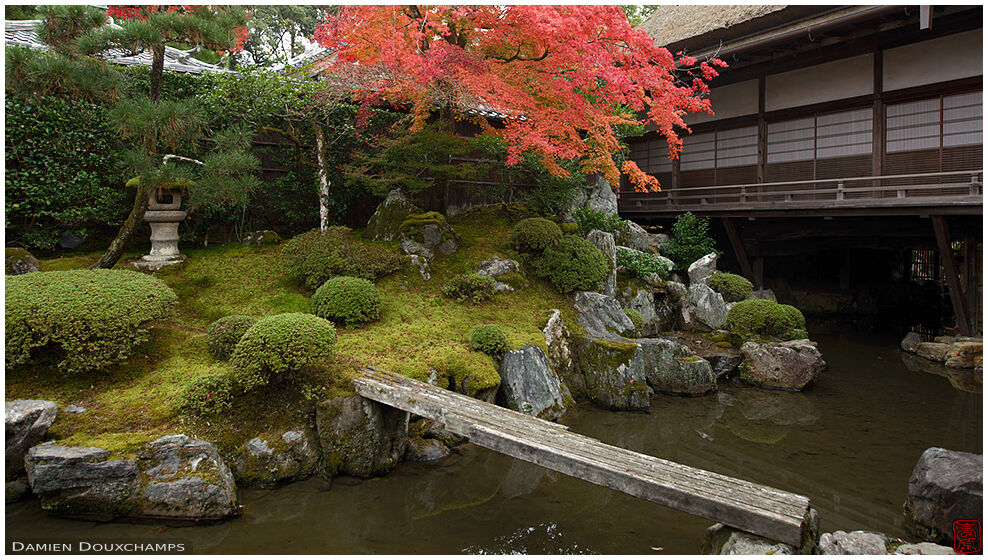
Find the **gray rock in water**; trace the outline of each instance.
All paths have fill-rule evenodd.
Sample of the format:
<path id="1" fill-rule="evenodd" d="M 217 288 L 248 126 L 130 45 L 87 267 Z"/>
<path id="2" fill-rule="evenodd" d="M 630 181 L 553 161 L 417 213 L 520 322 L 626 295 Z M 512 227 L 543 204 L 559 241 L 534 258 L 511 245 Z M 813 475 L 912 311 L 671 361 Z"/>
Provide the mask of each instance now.
<path id="1" fill-rule="evenodd" d="M 138 454 L 143 483 L 136 500 L 135 507 L 140 516 L 161 519 L 190 519 L 202 521 L 226 519 L 238 513 L 235 482 L 232 473 L 214 447 L 210 443 L 180 435 L 167 435 L 150 443 Z"/>
<path id="2" fill-rule="evenodd" d="M 685 304 L 681 311 L 683 327 L 688 330 L 707 332 L 720 329 L 726 324 L 727 316 L 727 308 L 722 295 L 702 283 L 694 283 L 689 287 Z"/>
<path id="3" fill-rule="evenodd" d="M 983 475 L 983 455 L 954 451 L 932 446 L 924 452 L 914 468 L 908 483 L 908 493 L 906 501 L 907 521 L 914 525 L 915 534 L 924 539 L 930 538 L 930 530 L 934 529 L 946 539 L 953 535 L 953 521 L 967 519 L 981 519 L 983 499 L 982 479 Z"/>
<path id="4" fill-rule="evenodd" d="M 619 280 L 616 298 L 623 308 L 638 311 L 642 317 L 642 331 L 639 335 L 645 337 L 658 335 L 660 323 L 657 313 L 652 288 L 643 280 L 636 278 L 625 280 L 623 276 Z"/>
<path id="5" fill-rule="evenodd" d="M 916 352 L 921 357 L 936 362 L 943 363 L 950 347 L 948 344 L 932 342 L 922 342 L 916 345 Z"/>
<path id="6" fill-rule="evenodd" d="M 110 451 L 94 447 L 69 447 L 49 443 L 31 447 L 25 459 L 25 464 L 31 489 L 39 498 L 44 509 L 61 515 L 108 520 L 132 509 L 131 505 L 140 489 L 139 472 L 136 461 L 124 460 L 108 460 Z"/>
<path id="7" fill-rule="evenodd" d="M 797 553 L 792 546 L 777 542 L 726 526 L 719 523 L 708 528 L 701 549 L 701 554 L 708 555 L 773 555 L 778 554 L 791 555 Z"/>
<path id="8" fill-rule="evenodd" d="M 43 441 L 57 414 L 57 404 L 51 401 L 39 400 L 17 400 L 5 402 L 5 480 L 9 482 L 22 477 L 24 473 L 24 459 L 29 449 Z"/>
<path id="9" fill-rule="evenodd" d="M 261 230 L 248 233 L 243 239 L 242 244 L 246 246 L 266 246 L 275 245 L 281 243 L 282 239 L 279 234 L 272 230 Z"/>
<path id="10" fill-rule="evenodd" d="M 505 353 L 500 366 L 501 384 L 497 402 L 508 408 L 530 415 L 554 421 L 565 413 L 565 408 L 560 381 L 552 370 L 548 359 L 542 349 L 526 343 L 521 349 Z"/>
<path id="11" fill-rule="evenodd" d="M 5 503 L 12 503 L 20 500 L 29 494 L 30 490 L 26 477 L 10 481 L 5 482 Z"/>
<path id="12" fill-rule="evenodd" d="M 575 292 L 574 297 L 574 307 L 577 312 L 577 322 L 585 328 L 588 334 L 594 337 L 614 338 L 625 337 L 635 337 L 635 326 L 625 313 L 619 302 L 613 297 L 594 292 Z"/>
<path id="13" fill-rule="evenodd" d="M 589 194 L 589 198 L 585 206 L 595 211 L 603 212 L 610 215 L 616 215 L 618 211 L 617 197 L 608 181 L 602 175 L 597 175 L 595 179 L 594 186 Z"/>
<path id="14" fill-rule="evenodd" d="M 689 265 L 687 273 L 689 277 L 691 286 L 697 284 L 705 283 L 707 279 L 717 271 L 716 267 L 717 263 L 717 254 L 712 252 L 698 259 Z"/>
<path id="15" fill-rule="evenodd" d="M 393 469 L 404 454 L 408 443 L 408 413 L 364 398 L 357 395 L 328 399 L 317 405 L 316 414 L 317 434 L 330 474 L 342 474 L 362 477 L 386 473 Z"/>
<path id="16" fill-rule="evenodd" d="M 695 396 L 705 394 L 716 389 L 716 377 L 709 362 L 699 357 L 686 346 L 667 339 L 639 339 L 635 342 L 641 345 L 644 356 L 646 380 L 654 391 L 689 396 Z"/>
<path id="17" fill-rule="evenodd" d="M 620 245 L 625 246 L 638 251 L 645 252 L 649 252 L 649 234 L 640 226 L 632 221 L 628 220 L 625 226 L 618 231 L 616 241 Z"/>
<path id="18" fill-rule="evenodd" d="M 832 533 L 825 533 L 821 535 L 818 547 L 819 554 L 828 555 L 882 555 L 887 554 L 886 544 L 888 539 L 885 535 L 877 532 L 855 531 L 849 533 L 842 531 L 836 531 Z"/>
<path id="19" fill-rule="evenodd" d="M 895 554 L 908 555 L 956 555 L 952 547 L 939 545 L 928 542 L 922 542 L 920 543 L 907 543 L 900 546 L 895 550 Z"/>
<path id="20" fill-rule="evenodd" d="M 428 462 L 438 460 L 446 457 L 450 455 L 450 451 L 446 445 L 441 441 L 434 439 L 417 438 L 408 442 L 409 443 L 403 460 L 414 462 Z"/>
<path id="21" fill-rule="evenodd" d="M 814 343 L 808 340 L 795 340 L 785 342 L 761 344 L 753 342 L 744 343 L 741 349 L 744 359 L 740 367 L 742 381 L 761 387 L 800 391 L 810 383 L 827 367 Z"/>
<path id="22" fill-rule="evenodd" d="M 400 227 L 402 223 L 409 215 L 423 213 L 422 209 L 414 205 L 404 194 L 400 189 L 393 189 L 379 206 L 369 220 L 363 235 L 375 241 L 390 241 L 398 239 L 401 233 Z"/>
<path id="23" fill-rule="evenodd" d="M 904 351 L 916 354 L 918 344 L 924 341 L 920 334 L 914 332 L 910 332 L 901 340 L 900 346 Z"/>
<path id="24" fill-rule="evenodd" d="M 641 345 L 627 340 L 614 340 L 605 338 L 581 337 L 576 340 L 579 358 L 580 375 L 575 387 L 571 387 L 574 391 L 586 397 L 599 406 L 616 410 L 648 410 L 653 393 L 652 388 L 648 386 L 644 356 Z"/>
<path id="25" fill-rule="evenodd" d="M 313 433 L 301 430 L 291 430 L 279 435 L 256 437 L 248 442 L 238 450 L 235 459 L 231 462 L 234 475 L 239 485 L 248 486 L 270 484 L 288 480 L 303 479 L 316 471 L 319 456 L 318 443 Z"/>
<path id="26" fill-rule="evenodd" d="M 593 230 L 587 235 L 587 239 L 602 252 L 611 264 L 611 269 L 607 277 L 599 289 L 599 292 L 612 297 L 616 295 L 616 276 L 617 272 L 616 257 L 616 246 L 614 241 L 614 237 L 611 233 L 603 232 L 599 230 Z"/>
<path id="27" fill-rule="evenodd" d="M 742 354 L 737 349 L 715 348 L 702 353 L 701 357 L 710 363 L 713 373 L 718 380 L 734 375 L 737 371 L 743 359 Z"/>
<path id="28" fill-rule="evenodd" d="M 955 341 L 950 346 L 945 356 L 944 365 L 948 367 L 966 369 L 971 369 L 983 366 L 983 345 L 981 341 Z"/>

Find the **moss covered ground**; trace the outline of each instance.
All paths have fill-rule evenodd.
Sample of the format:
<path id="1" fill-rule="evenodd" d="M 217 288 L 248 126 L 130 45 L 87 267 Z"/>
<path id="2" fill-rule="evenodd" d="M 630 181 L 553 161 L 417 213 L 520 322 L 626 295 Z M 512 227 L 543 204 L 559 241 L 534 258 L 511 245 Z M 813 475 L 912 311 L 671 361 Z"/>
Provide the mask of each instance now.
<path id="1" fill-rule="evenodd" d="M 511 220 L 493 208 L 448 220 L 462 237 L 461 250 L 449 257 L 439 257 L 431 263 L 432 278 L 426 282 L 412 265 L 376 282 L 384 299 L 381 319 L 354 329 L 339 325 L 335 360 L 290 382 L 267 386 L 237 397 L 229 410 L 210 417 L 198 417 L 185 413 L 180 406 L 182 392 L 197 379 L 223 372 L 229 365 L 210 356 L 204 332 L 212 321 L 232 313 L 259 317 L 279 313 L 310 311 L 311 291 L 290 279 L 278 246 L 256 248 L 232 244 L 204 249 L 183 248 L 187 261 L 154 274 L 174 289 L 180 299 L 174 316 L 156 327 L 151 338 L 131 359 L 106 371 L 67 376 L 42 363 L 6 371 L 6 399 L 31 398 L 54 400 L 61 408 L 51 432 L 52 438 L 75 445 L 97 445 L 124 454 L 160 435 L 178 432 L 212 441 L 228 452 L 264 431 L 292 429 L 312 424 L 314 401 L 348 392 L 348 381 L 361 367 L 371 366 L 424 380 L 436 369 L 441 380 L 462 391 L 475 394 L 500 382 L 494 361 L 488 355 L 469 349 L 469 330 L 483 323 L 500 325 L 513 349 L 529 343 L 546 348 L 541 330 L 552 308 L 561 309 L 566 324 L 580 335 L 571 302 L 529 270 L 517 290 L 478 304 L 458 303 L 442 296 L 441 289 L 453 275 L 474 271 L 479 263 L 495 255 L 517 259 L 509 247 Z M 41 270 L 83 268 L 95 261 L 99 253 L 82 253 L 41 261 Z M 71 403 L 87 408 L 84 414 L 69 414 L 63 409 Z"/>

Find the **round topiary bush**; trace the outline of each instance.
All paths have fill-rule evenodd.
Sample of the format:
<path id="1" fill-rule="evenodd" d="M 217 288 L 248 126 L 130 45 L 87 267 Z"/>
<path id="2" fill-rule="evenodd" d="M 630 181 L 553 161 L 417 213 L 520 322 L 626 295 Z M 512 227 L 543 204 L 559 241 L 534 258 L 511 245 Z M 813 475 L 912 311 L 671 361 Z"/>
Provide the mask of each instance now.
<path id="1" fill-rule="evenodd" d="M 729 273 L 717 272 L 710 276 L 707 281 L 708 287 L 721 294 L 726 302 L 739 302 L 749 297 L 754 289 L 752 283 L 745 278 L 741 276 Z"/>
<path id="2" fill-rule="evenodd" d="M 611 264 L 609 260 L 600 250 L 587 240 L 576 236 L 563 236 L 552 245 L 546 249 L 536 263 L 537 275 L 550 280 L 563 294 L 578 290 L 584 291 L 596 289 L 606 278 L 610 272 Z"/>
<path id="3" fill-rule="evenodd" d="M 499 359 L 503 356 L 504 352 L 508 350 L 508 342 L 506 337 L 502 330 L 496 325 L 488 324 L 484 324 L 473 328 L 470 332 L 469 337 L 469 346 L 473 350 L 482 352 Z"/>
<path id="4" fill-rule="evenodd" d="M 748 299 L 734 304 L 728 313 L 726 327 L 731 333 L 732 342 L 738 346 L 745 341 L 753 339 L 771 339 L 792 340 L 806 338 L 805 320 L 801 312 L 794 307 L 777 303 L 770 300 L 754 299 Z"/>
<path id="5" fill-rule="evenodd" d="M 256 322 L 256 318 L 243 315 L 230 315 L 221 318 L 209 325 L 206 336 L 207 346 L 211 354 L 218 360 L 226 360 L 230 358 L 236 345 L 249 328 Z"/>
<path id="6" fill-rule="evenodd" d="M 557 224 L 544 218 L 527 218 L 520 221 L 513 227 L 510 239 L 511 246 L 516 250 L 522 253 L 536 254 L 541 252 L 563 236 L 563 232 Z"/>
<path id="7" fill-rule="evenodd" d="M 100 369 L 127 359 L 138 345 L 148 340 L 150 323 L 168 316 L 177 301 L 177 295 L 158 278 L 132 271 L 98 269 L 42 272 L 6 277 L 6 364 L 8 368 L 30 362 L 42 356 L 58 359 L 58 367 L 66 374 Z"/>
<path id="8" fill-rule="evenodd" d="M 373 280 L 400 270 L 407 260 L 398 248 L 390 245 L 363 240 L 349 228 L 338 226 L 329 228 L 323 232 L 317 229 L 298 235 L 282 245 L 281 254 L 288 267 L 289 275 L 313 291 L 328 280 L 336 276 L 350 276 Z"/>
<path id="9" fill-rule="evenodd" d="M 231 359 L 235 378 L 245 391 L 269 383 L 273 379 L 296 371 L 317 361 L 332 358 L 336 338 L 336 330 L 328 320 L 307 313 L 287 313 L 262 318 L 249 328 L 237 344 Z"/>
<path id="10" fill-rule="evenodd" d="M 314 315 L 336 322 L 342 322 L 349 326 L 367 323 L 379 319 L 382 308 L 382 299 L 380 293 L 373 283 L 365 279 L 346 276 L 338 276 L 328 280 L 317 289 L 312 299 L 312 311 Z"/>

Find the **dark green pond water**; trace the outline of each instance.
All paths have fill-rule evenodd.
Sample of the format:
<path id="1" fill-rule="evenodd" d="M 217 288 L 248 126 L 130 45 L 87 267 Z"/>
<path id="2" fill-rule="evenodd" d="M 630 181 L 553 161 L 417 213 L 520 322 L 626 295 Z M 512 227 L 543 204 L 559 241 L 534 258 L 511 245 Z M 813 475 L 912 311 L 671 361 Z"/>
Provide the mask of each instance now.
<path id="1" fill-rule="evenodd" d="M 245 515 L 228 523 L 204 527 L 169 528 L 164 526 L 81 522 L 48 517 L 34 500 L 6 507 L 7 540 L 60 539 L 174 539 L 190 543 L 195 553 L 424 554 L 457 553 L 603 553 L 608 554 L 697 553 L 709 521 L 674 511 L 469 445 L 435 464 L 404 464 L 386 477 L 364 481 L 345 478 L 303 481 L 273 490 L 240 490 Z M 690 399 L 658 395 L 649 414 L 615 413 L 580 406 L 562 420 L 574 430 L 623 447 L 809 496 L 825 531 L 869 529 L 904 538 L 901 509 L 910 472 L 922 451 L 931 446 L 982 453 L 982 400 L 980 379 L 944 376 L 921 363 L 905 362 L 893 339 L 813 335 L 830 367 L 813 387 L 802 393 L 766 391 L 726 382 L 718 394 Z"/>

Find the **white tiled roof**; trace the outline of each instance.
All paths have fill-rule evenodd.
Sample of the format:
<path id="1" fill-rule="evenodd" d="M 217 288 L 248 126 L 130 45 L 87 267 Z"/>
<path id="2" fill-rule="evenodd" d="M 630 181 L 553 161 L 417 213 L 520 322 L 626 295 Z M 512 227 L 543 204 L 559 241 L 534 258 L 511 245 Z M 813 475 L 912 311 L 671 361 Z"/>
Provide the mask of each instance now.
<path id="1" fill-rule="evenodd" d="M 172 47 L 166 46 L 164 66 L 165 70 L 189 73 L 206 73 L 229 72 L 226 69 L 194 59 L 194 50 L 186 51 Z M 18 45 L 38 49 L 46 50 L 50 48 L 41 41 L 35 30 L 41 20 L 5 20 L 5 45 Z M 125 49 L 111 49 L 98 53 L 100 57 L 115 64 L 131 66 L 151 66 L 151 52 L 143 51 L 135 54 Z M 107 24 L 116 27 L 113 23 Z"/>

